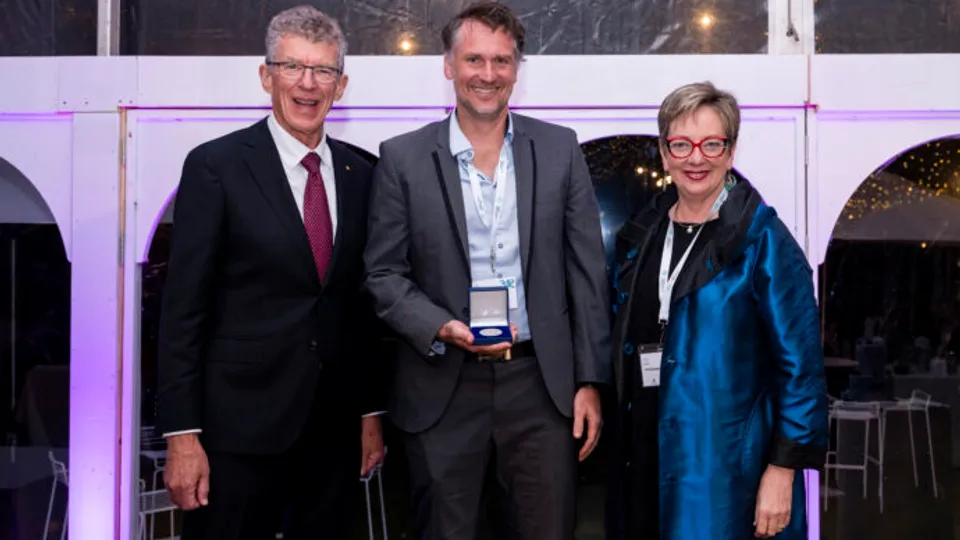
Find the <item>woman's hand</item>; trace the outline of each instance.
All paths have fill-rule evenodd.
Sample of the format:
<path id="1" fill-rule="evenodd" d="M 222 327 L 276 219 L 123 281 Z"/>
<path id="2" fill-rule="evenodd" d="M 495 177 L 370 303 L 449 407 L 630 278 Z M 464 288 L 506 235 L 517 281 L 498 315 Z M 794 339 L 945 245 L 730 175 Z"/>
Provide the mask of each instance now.
<path id="1" fill-rule="evenodd" d="M 755 513 L 755 536 L 759 538 L 768 538 L 780 533 L 789 524 L 791 516 L 793 487 L 795 470 L 773 465 L 769 465 L 762 476 L 758 492 Z"/>

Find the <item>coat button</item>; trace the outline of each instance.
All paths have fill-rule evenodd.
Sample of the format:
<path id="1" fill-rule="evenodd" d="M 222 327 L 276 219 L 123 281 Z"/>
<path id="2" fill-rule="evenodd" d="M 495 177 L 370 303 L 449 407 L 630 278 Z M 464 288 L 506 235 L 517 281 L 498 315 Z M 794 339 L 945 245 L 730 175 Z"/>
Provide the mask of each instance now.
<path id="1" fill-rule="evenodd" d="M 634 350 L 635 350 L 633 345 L 629 343 L 626 343 L 623 348 L 624 355 L 625 354 L 629 355 L 633 354 Z"/>

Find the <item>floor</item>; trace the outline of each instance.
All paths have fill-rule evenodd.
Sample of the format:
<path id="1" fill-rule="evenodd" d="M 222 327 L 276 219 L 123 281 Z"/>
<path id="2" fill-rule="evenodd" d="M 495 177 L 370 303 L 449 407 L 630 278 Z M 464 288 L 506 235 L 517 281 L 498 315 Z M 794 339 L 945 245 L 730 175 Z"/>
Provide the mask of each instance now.
<path id="1" fill-rule="evenodd" d="M 932 439 L 938 496 L 934 497 L 925 425 L 922 415 L 916 416 L 914 437 L 917 455 L 917 486 L 914 481 L 907 423 L 903 417 L 890 419 L 887 429 L 882 513 L 880 507 L 877 466 L 868 467 L 866 498 L 863 494 L 863 477 L 859 470 L 832 475 L 829 503 L 821 515 L 821 540 L 960 540 L 960 468 L 950 468 L 951 438 L 940 435 L 949 423 L 949 413 L 932 416 Z M 49 480 L 43 480 L 17 490 L 15 496 L 0 489 L 0 538 L 15 540 L 35 540 L 40 538 L 49 499 Z M 577 540 L 603 540 L 603 507 L 604 496 L 602 466 L 604 457 L 601 450 L 582 467 L 579 492 Z M 394 446 L 384 470 L 384 482 L 389 539 L 415 539 L 407 494 L 406 470 L 399 447 Z M 862 459 L 863 432 L 856 427 L 844 427 L 841 455 L 845 463 Z M 362 485 L 358 482 L 355 496 L 360 501 L 353 540 L 369 540 Z M 374 488 L 374 506 L 375 540 L 384 539 L 379 524 L 378 498 Z M 168 517 L 163 516 L 157 521 L 156 538 L 168 537 Z M 51 532 L 57 533 L 63 500 L 58 496 Z M 494 540 L 486 519 L 476 540 Z M 875 430 L 872 436 L 871 453 L 876 452 Z"/>
<path id="2" fill-rule="evenodd" d="M 932 470 L 924 415 L 914 412 L 914 446 L 917 473 L 915 481 L 911 454 L 909 425 L 904 415 L 890 415 L 888 420 L 885 447 L 883 483 L 883 507 L 881 512 L 878 467 L 873 463 L 867 468 L 866 491 L 864 496 L 864 475 L 859 471 L 841 471 L 839 475 L 831 473 L 829 500 L 826 505 L 821 502 L 821 527 L 822 540 L 899 540 L 903 539 L 948 540 L 960 537 L 960 468 L 951 467 L 951 439 L 949 435 L 950 414 L 948 408 L 931 412 L 931 425 L 934 469 Z M 864 431 L 860 425 L 843 427 L 843 464 L 862 460 Z M 876 426 L 874 422 L 870 444 L 870 455 L 877 455 Z M 934 470 L 936 474 L 937 497 L 934 497 Z"/>
<path id="3" fill-rule="evenodd" d="M 924 416 L 914 413 L 914 435 L 917 469 L 917 486 L 914 481 L 909 439 L 909 430 L 905 417 L 890 418 L 887 427 L 884 462 L 884 510 L 880 511 L 878 472 L 875 464 L 868 467 L 867 496 L 863 497 L 863 475 L 858 471 L 831 472 L 830 502 L 824 511 L 821 497 L 821 540 L 960 540 L 960 468 L 950 467 L 951 438 L 939 435 L 948 429 L 950 419 L 947 410 L 932 416 L 933 447 L 938 493 L 934 498 Z M 604 493 L 601 454 L 582 467 L 579 491 L 577 540 L 604 540 L 603 521 Z M 406 491 L 405 471 L 402 463 L 396 463 L 401 453 L 391 451 L 392 462 L 388 462 L 384 477 L 386 493 L 390 538 L 414 539 Z M 842 459 L 845 464 L 851 456 L 862 459 L 862 431 L 858 433 L 856 427 L 844 426 Z M 354 540 L 369 539 L 365 515 L 360 520 Z M 493 540 L 488 525 L 484 524 L 477 540 Z M 875 429 L 872 434 L 871 454 L 876 453 Z M 383 538 L 377 533 L 374 538 Z"/>

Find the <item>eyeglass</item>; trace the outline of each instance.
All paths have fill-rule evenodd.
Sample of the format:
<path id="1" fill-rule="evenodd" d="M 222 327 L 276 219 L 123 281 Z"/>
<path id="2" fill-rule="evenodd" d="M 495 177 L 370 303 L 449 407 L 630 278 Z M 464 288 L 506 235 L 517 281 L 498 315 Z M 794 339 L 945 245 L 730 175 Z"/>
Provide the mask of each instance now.
<path id="1" fill-rule="evenodd" d="M 318 82 L 323 83 L 332 83 L 336 81 L 341 74 L 341 70 L 328 66 L 312 66 L 303 64 L 296 62 L 279 62 L 267 61 L 266 65 L 277 68 L 277 73 L 286 80 L 298 80 L 303 76 L 305 71 L 310 70 Z"/>
<path id="2" fill-rule="evenodd" d="M 670 155 L 676 159 L 684 159 L 690 156 L 695 149 L 699 148 L 704 157 L 711 158 L 716 158 L 721 156 L 724 152 L 727 146 L 727 141 L 726 137 L 708 137 L 696 143 L 686 137 L 673 137 L 667 139 L 667 148 Z"/>

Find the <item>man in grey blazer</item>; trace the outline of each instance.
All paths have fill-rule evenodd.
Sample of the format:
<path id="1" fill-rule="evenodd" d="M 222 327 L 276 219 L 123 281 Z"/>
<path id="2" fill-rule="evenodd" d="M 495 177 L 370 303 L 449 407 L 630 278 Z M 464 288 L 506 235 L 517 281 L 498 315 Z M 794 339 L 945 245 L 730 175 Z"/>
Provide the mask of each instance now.
<path id="1" fill-rule="evenodd" d="M 508 112 L 507 105 L 522 57 L 524 28 L 506 6 L 485 2 L 466 8 L 443 29 L 444 72 L 454 85 L 457 107 L 448 119 L 383 142 L 374 175 L 368 236 L 366 289 L 373 295 L 376 312 L 402 338 L 389 415 L 403 433 L 410 466 L 418 536 L 422 540 L 474 539 L 484 481 L 490 466 L 505 497 L 507 537 L 525 540 L 572 540 L 575 526 L 575 490 L 577 459 L 584 460 L 596 446 L 602 422 L 597 385 L 607 381 L 610 370 L 607 286 L 598 207 L 583 154 L 572 130 Z M 479 346 L 469 326 L 470 287 L 507 285 L 513 342 Z"/>

